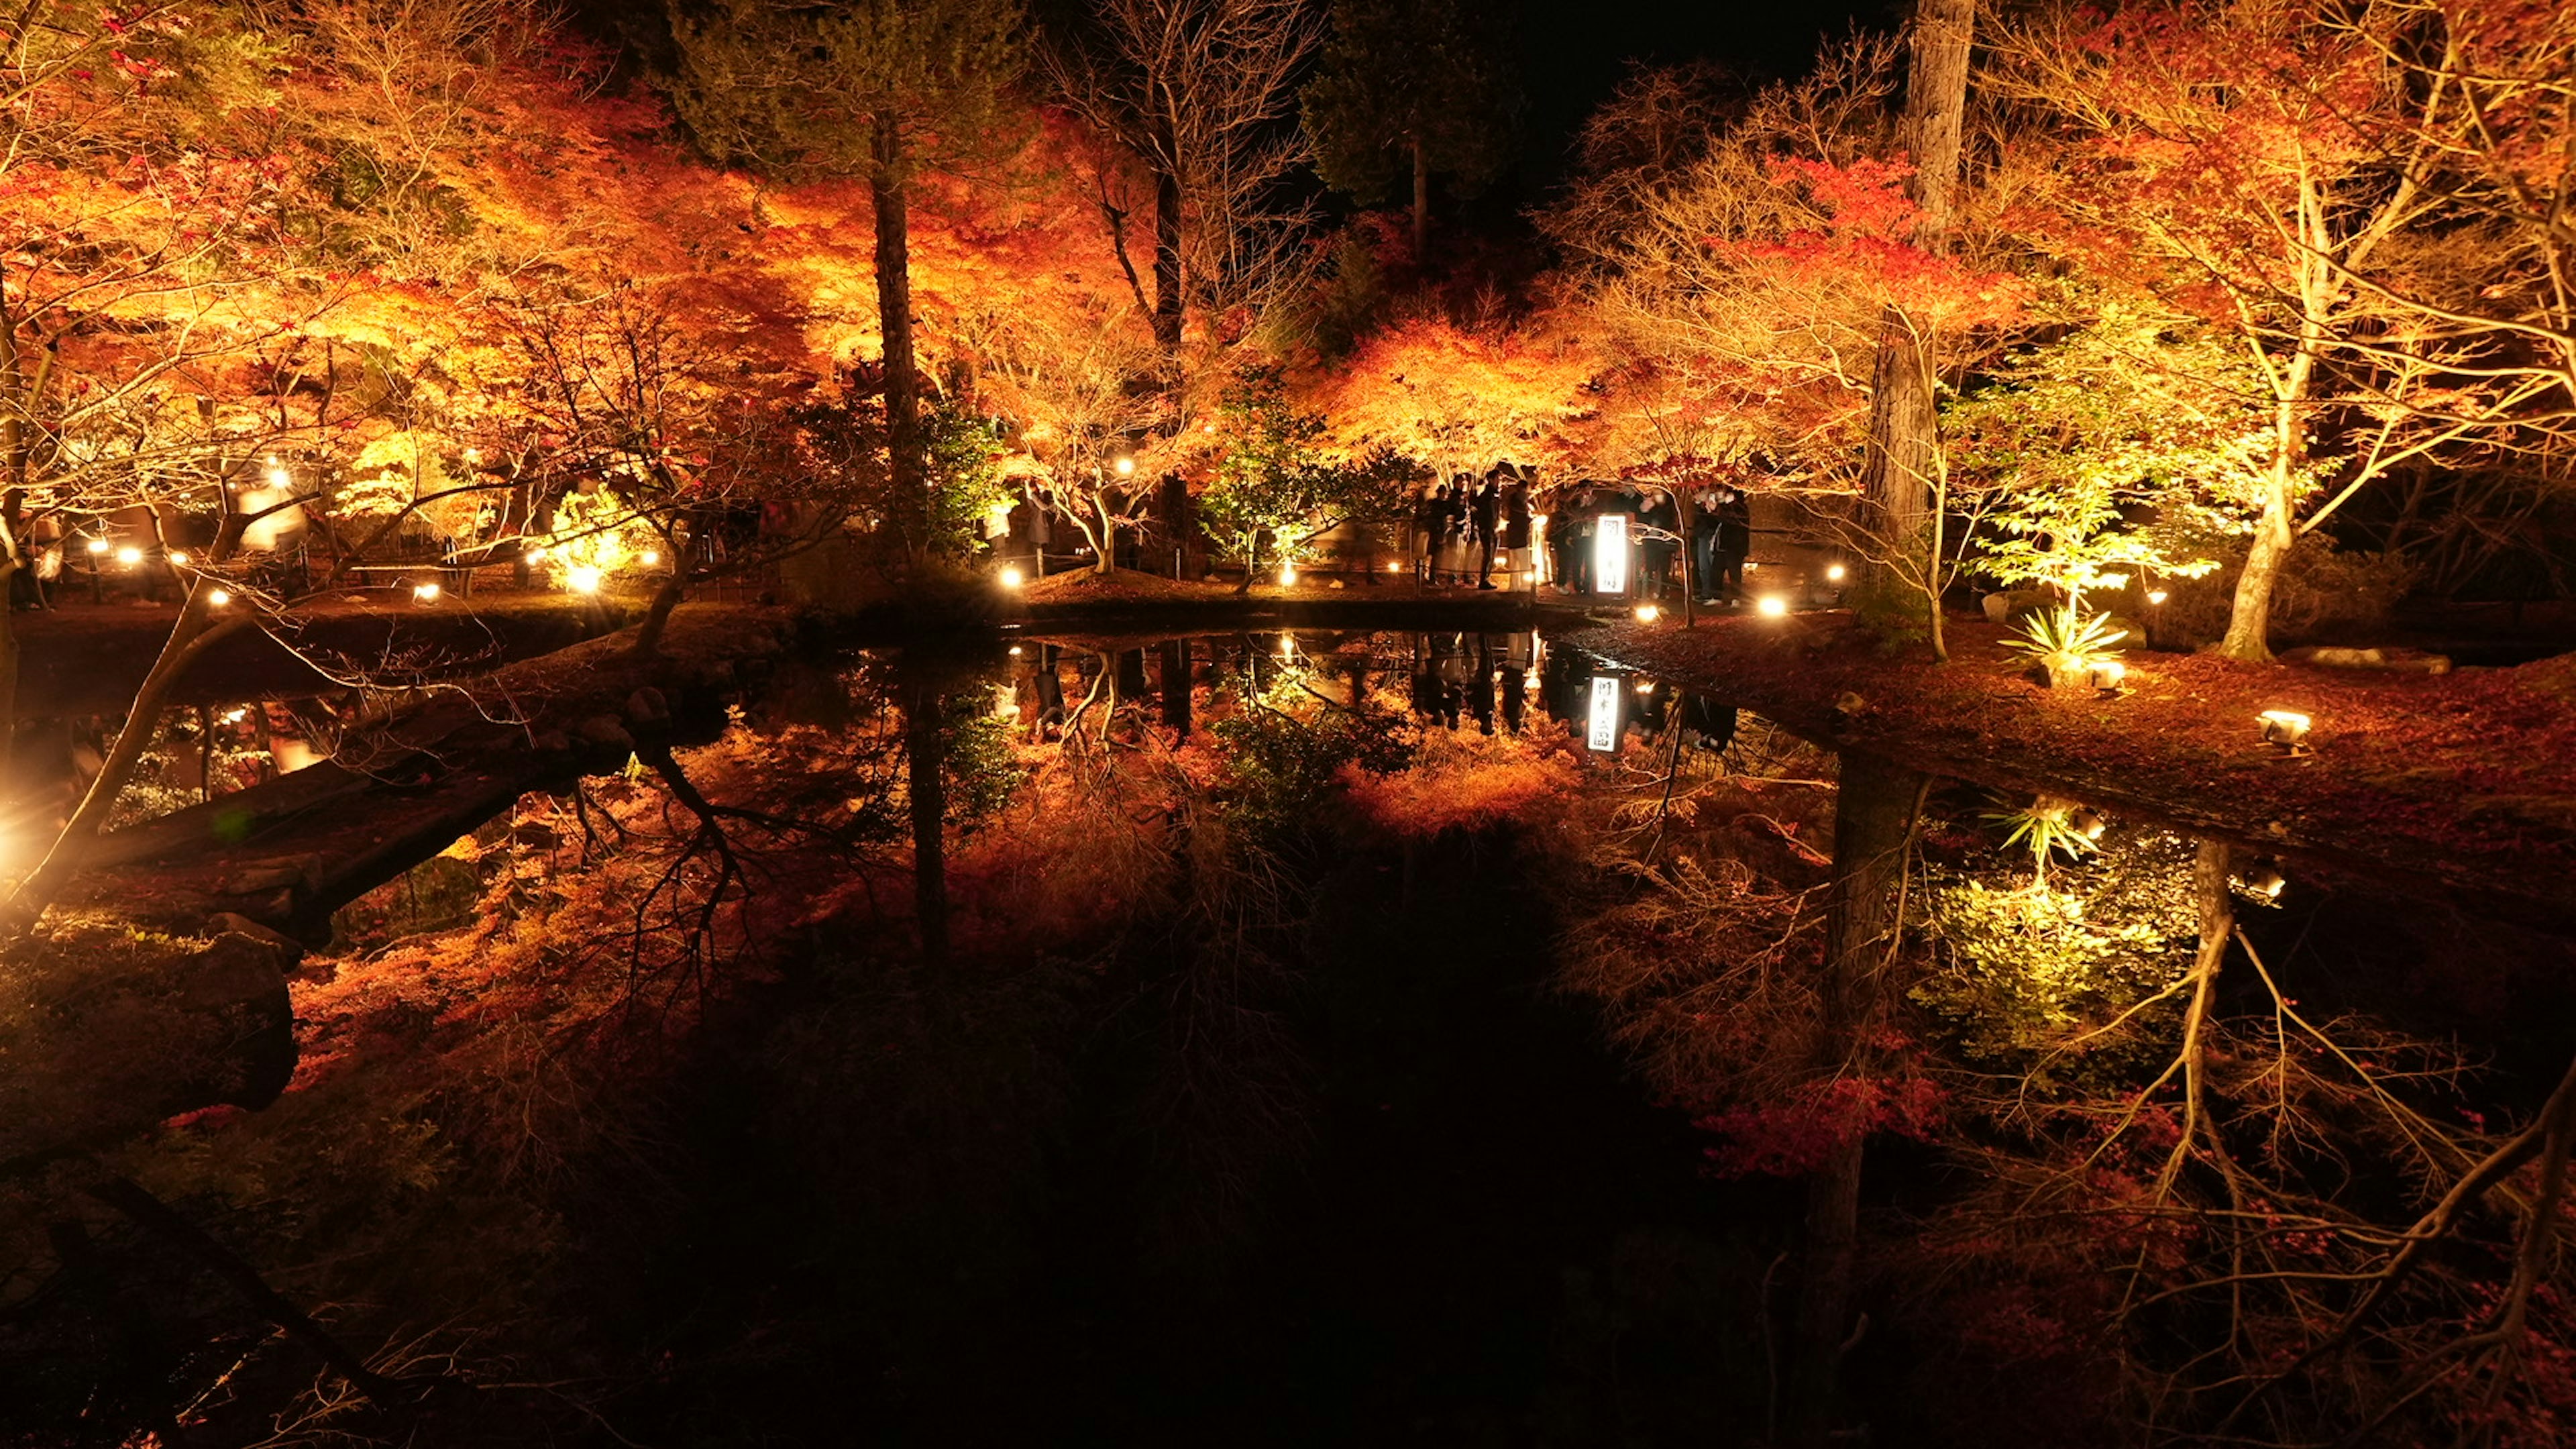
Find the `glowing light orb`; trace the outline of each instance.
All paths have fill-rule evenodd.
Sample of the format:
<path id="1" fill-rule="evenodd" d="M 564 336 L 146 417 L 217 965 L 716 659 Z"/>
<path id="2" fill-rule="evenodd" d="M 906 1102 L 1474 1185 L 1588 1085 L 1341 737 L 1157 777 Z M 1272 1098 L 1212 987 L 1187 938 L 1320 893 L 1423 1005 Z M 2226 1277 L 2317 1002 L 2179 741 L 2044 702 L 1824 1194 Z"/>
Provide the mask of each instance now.
<path id="1" fill-rule="evenodd" d="M 1635 618 L 1642 623 L 1655 623 L 1660 616 L 1660 607 L 1652 603 L 1645 603 L 1637 606 L 1634 611 Z"/>
<path id="2" fill-rule="evenodd" d="M 418 584 L 411 590 L 415 601 L 424 604 L 434 603 L 439 599 L 443 591 L 441 585 L 434 582 Z"/>
<path id="3" fill-rule="evenodd" d="M 87 552 L 93 555 L 107 554 L 112 545 L 104 538 L 91 538 L 85 545 Z"/>
<path id="4" fill-rule="evenodd" d="M 999 580 L 1003 587 L 1010 589 L 1020 588 L 1025 581 L 1025 576 L 1020 568 L 1015 565 L 1003 567 L 999 574 Z M 1015 648 L 1014 653 L 1018 652 Z"/>
<path id="5" fill-rule="evenodd" d="M 220 588 L 215 588 L 209 591 L 207 598 L 210 606 L 216 608 L 223 608 L 231 602 L 232 596 L 227 590 Z"/>
<path id="6" fill-rule="evenodd" d="M 529 562 L 542 562 L 548 555 L 548 548 L 541 544 L 526 549 L 525 556 Z"/>
<path id="7" fill-rule="evenodd" d="M 595 594 L 601 586 L 601 571 L 595 567 L 577 566 L 568 570 L 566 576 L 567 585 L 574 591 L 585 594 Z"/>
<path id="8" fill-rule="evenodd" d="M 644 567 L 654 567 L 659 565 L 661 561 L 661 556 L 658 550 L 647 549 L 641 552 L 638 557 L 640 565 Z"/>
<path id="9" fill-rule="evenodd" d="M 292 482 L 292 474 L 282 467 L 271 467 L 266 474 L 266 480 L 271 486 L 282 488 L 290 486 Z"/>
<path id="10" fill-rule="evenodd" d="M 1115 460 L 1114 471 L 1122 478 L 1132 476 L 1135 470 L 1135 462 L 1133 458 L 1123 456 Z"/>
<path id="11" fill-rule="evenodd" d="M 1775 595 L 1766 595 L 1759 599 L 1756 606 L 1758 613 L 1766 617 L 1785 617 L 1789 612 L 1789 607 L 1785 598 Z"/>
<path id="12" fill-rule="evenodd" d="M 120 565 L 131 567 L 141 563 L 144 553 L 138 548 L 130 545 L 117 549 L 115 557 Z"/>
<path id="13" fill-rule="evenodd" d="M 2284 709 L 2262 711 L 2258 717 L 2262 727 L 2262 738 L 2265 742 L 2288 748 L 2295 748 L 2303 745 L 2312 725 L 2311 717 L 2306 714 Z"/>
<path id="14" fill-rule="evenodd" d="M 247 717 L 248 712 L 247 707 L 237 707 L 224 713 L 221 717 L 222 722 L 228 724 L 238 724 L 244 721 Z"/>
<path id="15" fill-rule="evenodd" d="M 1838 562 L 1827 567 L 1825 573 L 1828 580 L 1839 583 L 1845 580 L 1848 572 L 1846 566 Z"/>
<path id="16" fill-rule="evenodd" d="M 183 551 L 173 550 L 168 555 L 169 561 L 173 566 L 184 567 L 190 563 L 190 555 Z"/>
<path id="17" fill-rule="evenodd" d="M 2165 603 L 2169 596 L 2166 590 L 2157 589 L 2148 591 L 2146 598 L 2150 605 L 2161 605 Z"/>
<path id="18" fill-rule="evenodd" d="M 1648 680 L 1639 680 L 1634 687 L 1637 694 L 1641 696 L 1651 695 L 1657 687 L 1654 681 Z"/>
<path id="19" fill-rule="evenodd" d="M 1279 571 L 1278 576 L 1279 583 L 1284 586 L 1294 586 L 1298 581 L 1298 573 L 1293 565 L 1283 565 Z"/>

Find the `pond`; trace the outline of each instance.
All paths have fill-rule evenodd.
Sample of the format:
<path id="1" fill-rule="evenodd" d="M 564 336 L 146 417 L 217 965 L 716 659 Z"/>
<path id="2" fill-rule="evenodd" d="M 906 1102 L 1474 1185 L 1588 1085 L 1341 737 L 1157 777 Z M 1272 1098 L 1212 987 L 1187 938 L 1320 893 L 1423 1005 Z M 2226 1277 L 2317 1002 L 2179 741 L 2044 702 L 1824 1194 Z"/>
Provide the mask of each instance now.
<path id="1" fill-rule="evenodd" d="M 516 806 L 446 854 L 347 908 L 296 992 L 304 1065 L 285 1101 L 166 1133 L 128 1166 L 166 1196 L 220 1214 L 242 1250 L 408 1374 L 456 1373 L 493 1387 L 443 1418 L 425 1442 L 527 1443 L 604 1424 L 637 1443 L 1691 1443 L 2129 1444 L 2221 1432 L 2278 1443 L 2395 1424 L 2399 1443 L 2516 1420 L 2554 1434 L 2560 1381 L 2489 1356 L 2476 1335 L 2517 1302 L 2557 1354 L 2557 1270 L 2525 1265 L 2528 1223 L 2557 1221 L 2527 1125 L 2564 1102 L 2570 945 L 2055 795 L 2012 794 L 1818 746 L 1712 694 L 1609 663 L 1544 633 L 1301 632 L 1006 638 L 799 658 L 746 683 L 721 737 Z M 217 1293 L 158 1301 L 156 1383 L 182 1386 L 211 1433 L 286 1411 L 349 1428 L 364 1415 L 301 1390 L 313 1373 Z M 91 1302 L 56 1297 L 25 1309 L 3 1345 L 92 1343 L 42 1356 L 28 1404 L 65 1425 L 110 1381 L 139 1423 L 152 1399 Z M 137 1281 L 176 1271 L 122 1242 Z"/>

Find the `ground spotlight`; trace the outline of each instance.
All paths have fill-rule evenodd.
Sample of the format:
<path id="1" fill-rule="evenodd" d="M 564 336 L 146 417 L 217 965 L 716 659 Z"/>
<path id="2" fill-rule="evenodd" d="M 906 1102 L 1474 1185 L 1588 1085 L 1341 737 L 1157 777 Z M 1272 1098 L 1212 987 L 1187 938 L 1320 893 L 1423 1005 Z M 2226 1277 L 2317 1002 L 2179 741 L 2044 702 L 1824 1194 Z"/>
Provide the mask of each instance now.
<path id="1" fill-rule="evenodd" d="M 601 586 L 601 572 L 597 567 L 578 566 L 567 570 L 566 580 L 569 587 L 578 593 L 595 594 Z"/>
<path id="2" fill-rule="evenodd" d="M 1634 616 L 1639 622 L 1650 624 L 1656 622 L 1660 615 L 1659 605 L 1652 603 L 1641 603 L 1634 609 Z"/>
<path id="3" fill-rule="evenodd" d="M 428 604 L 436 602 L 442 594 L 442 586 L 434 582 L 415 585 L 412 591 L 413 597 L 417 603 Z"/>
<path id="4" fill-rule="evenodd" d="M 1766 595 L 1759 598 L 1756 605 L 1757 612 L 1764 617 L 1785 617 L 1789 612 L 1789 607 L 1785 598 L 1777 595 Z"/>

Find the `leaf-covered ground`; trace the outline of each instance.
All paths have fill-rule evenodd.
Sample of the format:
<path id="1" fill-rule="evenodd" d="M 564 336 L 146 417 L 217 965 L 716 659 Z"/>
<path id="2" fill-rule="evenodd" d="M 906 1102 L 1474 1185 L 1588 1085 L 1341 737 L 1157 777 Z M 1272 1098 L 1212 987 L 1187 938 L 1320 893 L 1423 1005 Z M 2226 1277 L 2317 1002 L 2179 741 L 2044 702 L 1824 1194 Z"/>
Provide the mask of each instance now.
<path id="1" fill-rule="evenodd" d="M 2131 652 L 2124 694 L 2053 693 L 2024 678 L 1998 627 L 1952 619 L 1949 665 L 1935 665 L 1921 648 L 1890 653 L 1854 631 L 1846 613 L 1817 613 L 1782 619 L 1725 616 L 1694 629 L 1622 622 L 1588 631 L 1569 641 L 1639 668 L 1677 679 L 1817 737 L 1998 785 L 2043 786 L 2259 843 L 2411 889 L 2429 889 L 2535 925 L 2576 927 L 2576 656 L 2433 676 L 2280 665 L 2246 666 L 2198 655 Z M 2279 707 L 2312 716 L 2314 754 L 2291 760 L 2261 742 L 2258 714 Z"/>

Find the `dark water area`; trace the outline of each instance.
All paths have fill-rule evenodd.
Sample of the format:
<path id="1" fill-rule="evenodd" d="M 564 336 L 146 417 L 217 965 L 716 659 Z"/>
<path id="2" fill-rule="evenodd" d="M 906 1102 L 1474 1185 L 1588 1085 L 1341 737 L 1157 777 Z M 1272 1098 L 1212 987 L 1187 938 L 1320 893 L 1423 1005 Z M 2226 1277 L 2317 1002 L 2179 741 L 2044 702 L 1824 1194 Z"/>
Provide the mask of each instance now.
<path id="1" fill-rule="evenodd" d="M 2100 1293 L 2135 1247 L 2083 1258 L 2085 1202 L 2064 1218 L 1993 1216 L 2085 1176 L 2102 1122 L 2146 1114 L 2108 1181 L 2155 1182 L 2198 1215 L 2171 1255 L 2185 1265 L 2242 1185 L 2170 1143 L 2183 1089 L 2155 1076 L 2177 1040 L 2217 1032 L 2191 1089 L 2243 1110 L 2207 1155 L 2243 1150 L 2284 1212 L 2334 1218 L 2299 1241 L 2381 1242 L 2500 1133 L 2544 1110 L 2567 1059 L 2576 949 L 2423 899 L 2057 798 L 1842 758 L 1714 695 L 1596 659 L 1542 633 L 1301 632 L 948 642 L 937 650 L 824 652 L 745 683 L 734 741 L 688 763 L 718 798 L 847 823 L 840 866 L 799 834 L 746 877 L 759 902 L 865 883 L 706 970 L 740 974 L 688 1032 L 585 1083 L 576 1114 L 615 1122 L 533 1178 L 485 1169 L 490 1140 L 462 1136 L 406 1187 L 337 1198 L 365 1173 L 335 1165 L 261 1202 L 220 1169 L 193 1199 L 297 1290 L 345 1296 L 347 1331 L 395 1340 L 426 1313 L 490 1314 L 512 1373 L 570 1387 L 497 1393 L 402 1431 L 415 1444 L 1534 1444 L 2137 1444 L 2135 1380 L 2195 1362 L 2209 1320 L 2182 1312 L 2103 1338 Z M 640 764 L 568 818 L 525 809 L 343 912 L 315 990 L 489 916 L 498 868 L 538 893 L 637 830 L 687 821 Z M 1830 1390 L 1798 1379 L 1821 1226 L 1812 1088 L 1842 1077 L 1888 1093 L 1853 1140 L 1848 1302 L 1834 1308 Z M 1857 1028 L 1823 1009 L 1839 920 L 1877 905 L 1900 925 L 1910 965 Z M 166 788 L 182 798 L 214 764 L 255 776 L 290 716 L 174 716 Z M 2509 1215 L 2466 1227 L 2422 1320 L 2474 1303 L 2511 1241 Z M 408 1114 L 467 1095 L 443 1077 L 371 1093 L 362 1074 L 274 1113 Z M 0 1317 L 0 1359 L 86 1323 L 77 1300 L 40 1296 Z M 241 1354 L 261 1326 L 185 1298 L 155 1332 Z M 935 842 L 949 950 L 929 951 L 912 844 Z M 242 1406 L 284 1403 L 311 1368 L 282 1358 L 231 1382 Z M 363 1042 L 430 1041 L 447 1003 L 380 1009 Z M 2184 1014 L 2214 888 L 2237 944 Z M 1870 794 L 1898 808 L 1900 874 L 1869 877 Z M 93 1370 L 75 1352 L 46 1368 L 42 1401 L 77 1419 Z M 468 1278 L 524 1271 L 526 1286 L 421 1287 L 450 1253 Z M 2371 1344 L 2389 1363 L 2431 1344 L 2407 1319 Z M 512 1114 L 573 1079 L 502 1077 Z M 259 1442 L 218 1406 L 190 1442 Z M 2420 1115 L 2399 1131 L 2365 1123 L 2376 1091 Z M 374 1211 L 403 1226 L 335 1240 L 327 1224 Z M 285 1184 L 294 1128 L 249 1158 Z M 2382 1077 L 2370 1091 L 2332 1080 L 2338 1051 Z M 2290 1268 L 2354 1266 L 2311 1244 Z M 2295 1403 L 2320 1423 L 2346 1411 L 2328 1395 Z M 2132 1018 L 2139 1025 L 2100 1051 L 2067 1053 Z M 153 1276 L 190 1271 L 132 1247 Z M 2045 1101 L 2026 1117 L 1997 1080 Z"/>

